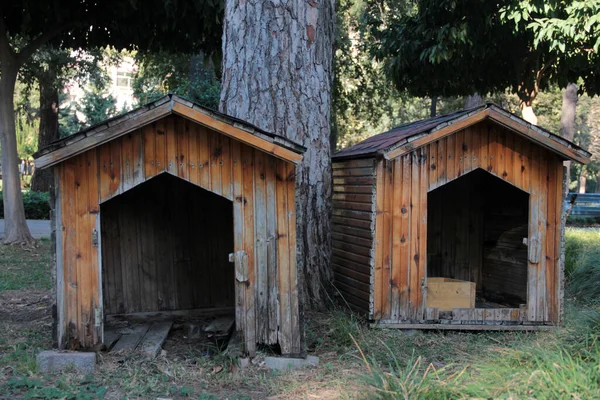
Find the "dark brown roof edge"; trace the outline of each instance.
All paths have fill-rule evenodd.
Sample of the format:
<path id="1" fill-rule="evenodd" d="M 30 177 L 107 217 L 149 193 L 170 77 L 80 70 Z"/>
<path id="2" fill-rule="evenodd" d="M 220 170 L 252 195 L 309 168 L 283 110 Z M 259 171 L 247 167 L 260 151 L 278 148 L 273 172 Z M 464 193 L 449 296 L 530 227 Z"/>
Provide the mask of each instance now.
<path id="1" fill-rule="evenodd" d="M 344 154 L 347 150 L 370 139 L 370 137 L 348 148 L 340 150 L 332 156 L 333 161 L 344 160 L 377 157 L 417 139 L 428 135 L 438 130 L 455 123 L 461 120 L 489 109 L 493 110 L 542 135 L 576 152 L 583 157 L 587 158 L 591 157 L 591 153 L 587 151 L 575 144 L 545 129 L 530 123 L 512 113 L 493 103 L 486 103 L 485 105 L 477 106 L 470 109 L 456 111 L 448 114 L 401 125 L 390 130 L 372 137 L 389 134 L 396 130 L 400 131 L 408 128 L 412 125 L 420 125 L 427 126 L 426 122 L 431 121 L 440 120 L 455 113 L 457 117 L 444 121 L 432 128 L 421 130 L 417 128 L 414 132 L 399 137 L 397 141 L 390 145 L 365 151 L 358 150 L 353 153 L 348 153 Z"/>

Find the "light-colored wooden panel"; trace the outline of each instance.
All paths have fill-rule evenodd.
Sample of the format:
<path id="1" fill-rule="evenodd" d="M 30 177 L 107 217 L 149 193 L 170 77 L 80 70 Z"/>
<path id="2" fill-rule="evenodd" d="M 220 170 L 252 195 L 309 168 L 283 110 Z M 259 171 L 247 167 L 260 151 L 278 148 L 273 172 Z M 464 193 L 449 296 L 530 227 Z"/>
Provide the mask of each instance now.
<path id="1" fill-rule="evenodd" d="M 276 193 L 277 203 L 277 221 L 278 243 L 279 284 L 280 296 L 280 307 L 281 325 L 279 341 L 282 348 L 282 354 L 290 354 L 291 350 L 292 337 L 291 326 L 291 303 L 289 294 L 290 290 L 289 245 L 287 209 L 287 188 L 285 180 L 286 172 L 286 167 L 283 162 L 277 161 L 276 173 L 277 179 Z"/>
<path id="2" fill-rule="evenodd" d="M 420 214 L 420 204 L 421 188 L 419 162 L 419 154 L 415 151 L 410 154 L 411 158 L 411 186 L 410 213 L 409 250 L 410 248 L 409 265 L 410 286 L 409 289 L 409 309 L 414 317 L 415 311 L 420 307 L 419 300 L 419 295 L 421 284 L 419 281 L 420 244 L 419 240 Z"/>
<path id="3" fill-rule="evenodd" d="M 394 161 L 387 161 L 384 170 L 385 190 L 383 222 L 384 226 L 383 244 L 382 248 L 383 252 L 382 279 L 384 283 L 382 293 L 382 311 L 385 319 L 390 318 L 390 302 L 392 293 L 390 283 L 392 263 L 392 237 L 393 233 L 392 229 L 393 187 L 394 189 L 393 172 L 393 167 Z"/>
<path id="4" fill-rule="evenodd" d="M 167 147 L 167 119 L 161 119 L 154 124 L 155 138 L 155 169 L 157 174 L 163 171 L 168 170 Z"/>
<path id="5" fill-rule="evenodd" d="M 155 140 L 156 131 L 155 124 L 151 124 L 141 129 L 142 133 L 143 142 L 144 162 L 144 178 L 147 179 L 156 175 L 156 163 L 155 146 L 156 138 Z"/>
<path id="6" fill-rule="evenodd" d="M 397 159 L 392 162 L 393 168 L 393 181 L 391 184 L 392 192 L 390 197 L 392 197 L 392 225 L 391 229 L 392 241 L 392 252 L 390 261 L 391 273 L 391 299 L 390 304 L 391 308 L 390 319 L 395 320 L 399 320 L 401 306 L 400 302 L 402 277 L 401 276 L 402 269 L 399 262 L 402 244 L 402 187 L 403 189 L 402 180 L 402 159 Z"/>
<path id="7" fill-rule="evenodd" d="M 190 182 L 196 185 L 200 185 L 199 174 L 199 141 L 199 133 L 198 135 L 199 126 L 196 124 L 188 122 L 189 126 L 188 146 L 189 150 L 188 161 L 189 174 L 189 178 Z"/>
<path id="8" fill-rule="evenodd" d="M 197 127 L 198 131 L 198 149 L 199 159 L 197 164 L 199 177 L 199 185 L 202 187 L 209 188 L 211 187 L 210 156 L 209 134 L 207 129 L 203 127 Z M 234 142 L 237 147 L 238 154 L 238 158 L 234 159 L 233 169 L 237 168 L 236 162 L 240 165 L 239 150 L 240 146 L 239 142 Z"/>
<path id="9" fill-rule="evenodd" d="M 177 164 L 176 166 L 177 176 L 188 181 L 190 179 L 189 170 L 189 126 L 190 122 L 180 118 L 175 119 L 176 151 L 176 160 Z"/>
<path id="10" fill-rule="evenodd" d="M 175 126 L 176 122 L 176 118 L 170 116 L 163 121 L 165 121 L 166 151 L 166 170 L 173 175 L 177 175 L 178 165 L 177 142 L 177 134 Z"/>
<path id="11" fill-rule="evenodd" d="M 256 322 L 257 326 L 256 333 L 258 339 L 262 342 L 267 342 L 268 332 L 268 318 L 260 318 L 260 316 L 268 316 L 269 279 L 268 274 L 267 244 L 268 240 L 267 233 L 267 208 L 266 187 L 265 180 L 266 176 L 265 165 L 265 157 L 263 153 L 257 152 L 255 156 L 254 180 L 255 184 L 254 190 L 255 200 L 255 224 L 256 272 L 255 276 L 256 294 L 256 308 L 258 317 Z"/>
<path id="12" fill-rule="evenodd" d="M 384 174 L 385 162 L 381 159 L 377 165 L 376 204 L 375 233 L 374 273 L 373 310 L 372 318 L 377 320 L 382 318 L 382 293 L 384 285 L 382 278 L 383 258 L 384 251 L 383 247 L 384 227 L 385 184 Z"/>

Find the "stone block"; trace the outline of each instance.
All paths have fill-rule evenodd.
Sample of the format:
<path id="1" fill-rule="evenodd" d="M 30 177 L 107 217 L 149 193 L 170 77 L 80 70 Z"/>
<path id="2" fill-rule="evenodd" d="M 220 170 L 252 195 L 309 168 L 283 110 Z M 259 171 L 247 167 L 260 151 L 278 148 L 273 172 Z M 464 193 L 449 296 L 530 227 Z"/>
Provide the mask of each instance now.
<path id="1" fill-rule="evenodd" d="M 94 374 L 96 363 L 96 354 L 92 352 L 83 352 L 61 351 L 53 350 L 51 351 L 43 351 L 38 354 L 37 359 L 37 363 L 38 371 L 42 373 L 50 373 L 59 372 L 69 368 L 73 368 L 78 372 L 85 374 Z"/>
<path id="2" fill-rule="evenodd" d="M 300 358 L 273 357 L 265 357 L 265 365 L 269 368 L 279 370 L 292 370 L 307 367 L 314 367 L 318 366 L 319 362 L 319 358 L 315 356 L 308 356 L 304 359 Z"/>

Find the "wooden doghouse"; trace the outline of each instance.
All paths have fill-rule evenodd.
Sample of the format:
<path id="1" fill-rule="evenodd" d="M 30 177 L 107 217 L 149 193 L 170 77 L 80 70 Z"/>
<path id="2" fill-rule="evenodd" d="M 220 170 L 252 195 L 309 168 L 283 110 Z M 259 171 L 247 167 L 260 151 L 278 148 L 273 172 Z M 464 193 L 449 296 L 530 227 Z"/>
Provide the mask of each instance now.
<path id="1" fill-rule="evenodd" d="M 573 144 L 538 127 L 496 106 L 489 105 L 400 126 L 336 153 L 334 157 L 333 265 L 337 287 L 350 305 L 368 315 L 373 322 L 387 327 L 450 329 L 532 329 L 538 326 L 559 324 L 562 317 L 564 276 L 562 202 L 564 190 L 563 161 L 567 160 L 588 163 L 590 154 Z M 428 278 L 451 278 L 431 280 L 434 293 L 428 293 Z M 428 299 L 433 304 L 445 304 L 443 308 L 427 306 Z M 457 296 L 472 296 L 460 300 Z"/>
<path id="2" fill-rule="evenodd" d="M 302 354 L 302 338 L 297 288 L 295 201 L 295 168 L 302 158 L 304 148 L 286 139 L 263 131 L 244 122 L 201 107 L 175 96 L 167 96 L 150 104 L 56 142 L 36 154 L 37 168 L 54 167 L 56 190 L 56 249 L 58 340 L 60 348 L 94 347 L 103 341 L 103 323 L 108 315 L 157 312 L 185 315 L 182 310 L 235 314 L 236 326 L 248 354 L 253 355 L 257 344 L 279 345 L 283 355 Z"/>

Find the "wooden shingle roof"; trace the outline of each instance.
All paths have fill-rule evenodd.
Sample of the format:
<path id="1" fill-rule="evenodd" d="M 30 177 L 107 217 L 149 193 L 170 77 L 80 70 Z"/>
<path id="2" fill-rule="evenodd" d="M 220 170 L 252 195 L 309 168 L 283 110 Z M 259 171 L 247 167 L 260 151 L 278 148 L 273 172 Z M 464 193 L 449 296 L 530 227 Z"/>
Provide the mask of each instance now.
<path id="1" fill-rule="evenodd" d="M 391 159 L 462 129 L 486 119 L 489 119 L 568 159 L 587 164 L 590 160 L 591 154 L 573 143 L 544 129 L 532 124 L 494 104 L 488 103 L 474 108 L 462 110 L 449 114 L 401 125 L 383 133 L 371 137 L 361 142 L 335 153 L 333 159 L 338 160 L 379 156 Z"/>

